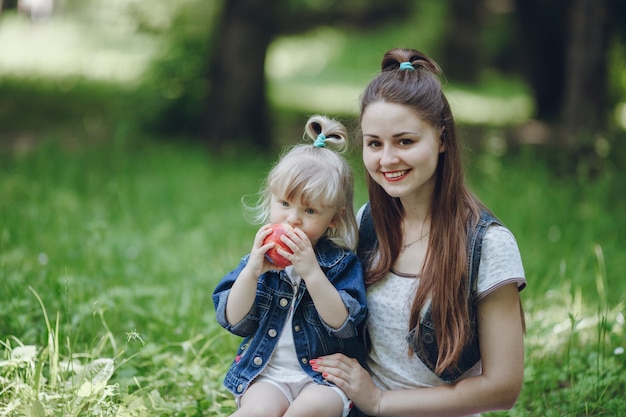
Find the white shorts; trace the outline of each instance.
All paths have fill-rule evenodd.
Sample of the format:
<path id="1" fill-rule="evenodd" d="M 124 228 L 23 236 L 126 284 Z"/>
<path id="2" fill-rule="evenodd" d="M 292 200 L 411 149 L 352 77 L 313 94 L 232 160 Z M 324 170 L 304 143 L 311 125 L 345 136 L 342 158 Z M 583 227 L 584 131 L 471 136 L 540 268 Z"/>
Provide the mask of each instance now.
<path id="1" fill-rule="evenodd" d="M 253 383 L 262 382 L 271 384 L 277 387 L 284 395 L 290 404 L 294 401 L 294 400 L 306 387 L 317 384 L 309 376 L 297 382 L 288 383 L 276 381 L 265 376 L 259 376 Z M 352 402 L 341 389 L 335 386 L 329 386 L 328 387 L 335 391 L 341 398 L 343 405 L 342 417 L 347 417 L 353 406 Z M 236 397 L 236 403 L 239 408 L 241 397 Z"/>

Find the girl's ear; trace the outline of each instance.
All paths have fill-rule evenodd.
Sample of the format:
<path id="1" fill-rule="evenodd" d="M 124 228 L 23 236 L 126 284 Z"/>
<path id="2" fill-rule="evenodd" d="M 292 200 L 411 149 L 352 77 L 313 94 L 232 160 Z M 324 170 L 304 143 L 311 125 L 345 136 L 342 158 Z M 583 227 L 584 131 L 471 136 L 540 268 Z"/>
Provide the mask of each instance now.
<path id="1" fill-rule="evenodd" d="M 335 213 L 335 215 L 329 224 L 329 228 L 335 228 L 339 219 L 339 218 L 344 216 L 346 212 L 346 208 L 345 207 L 340 209 Z"/>

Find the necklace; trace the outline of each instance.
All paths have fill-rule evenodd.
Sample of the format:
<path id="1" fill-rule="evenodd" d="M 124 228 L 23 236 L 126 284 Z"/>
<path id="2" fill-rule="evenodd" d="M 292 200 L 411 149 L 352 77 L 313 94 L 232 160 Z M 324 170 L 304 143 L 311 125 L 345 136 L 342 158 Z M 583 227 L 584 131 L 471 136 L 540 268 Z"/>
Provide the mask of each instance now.
<path id="1" fill-rule="evenodd" d="M 429 230 L 423 234 L 417 239 L 416 240 L 404 245 L 400 251 L 400 253 L 404 253 L 405 250 L 411 246 L 419 242 L 424 239 L 427 235 L 429 235 L 430 230 Z"/>

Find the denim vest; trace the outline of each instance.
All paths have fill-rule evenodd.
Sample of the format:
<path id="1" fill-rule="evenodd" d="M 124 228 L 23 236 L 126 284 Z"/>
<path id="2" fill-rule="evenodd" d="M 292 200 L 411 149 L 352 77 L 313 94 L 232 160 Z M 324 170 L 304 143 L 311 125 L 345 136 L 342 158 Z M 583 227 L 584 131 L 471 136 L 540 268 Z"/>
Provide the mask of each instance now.
<path id="1" fill-rule="evenodd" d="M 479 223 L 468 233 L 467 253 L 468 265 L 467 274 L 469 281 L 467 296 L 469 301 L 469 308 L 471 332 L 471 339 L 463 351 L 455 368 L 447 369 L 440 373 L 435 373 L 435 367 L 439 354 L 435 328 L 432 317 L 432 310 L 430 305 L 420 319 L 419 330 L 413 329 L 409 332 L 406 338 L 411 348 L 427 367 L 446 383 L 452 383 L 477 363 L 480 359 L 480 355 L 476 316 L 477 306 L 476 299 L 478 270 L 481 256 L 482 240 L 488 227 L 493 224 L 501 224 L 496 218 L 485 210 L 481 210 Z M 359 233 L 359 247 L 357 252 L 364 265 L 368 266 L 368 261 L 376 251 L 377 239 L 372 221 L 370 204 L 368 202 L 362 214 Z"/>
<path id="2" fill-rule="evenodd" d="M 339 352 L 358 359 L 361 363 L 365 363 L 366 349 L 358 332 L 367 315 L 365 288 L 361 263 L 355 253 L 340 248 L 324 237 L 317 244 L 315 249 L 318 262 L 323 272 L 338 291 L 350 315 L 338 330 L 328 326 L 320 317 L 306 288 L 306 284 L 302 280 L 296 291 L 291 281 L 284 271 L 268 271 L 259 277 L 254 305 L 246 316 L 238 323 L 231 325 L 226 319 L 226 303 L 231 287 L 248 261 L 249 255 L 243 258 L 237 268 L 223 278 L 212 293 L 217 321 L 230 332 L 244 338 L 226 375 L 224 385 L 236 396 L 243 394 L 250 384 L 263 370 L 269 362 L 283 331 L 292 331 L 296 353 L 302 369 L 318 383 L 328 384 L 320 373 L 312 370 L 309 360 L 322 356 Z M 292 329 L 284 328 L 291 308 L 293 308 Z"/>

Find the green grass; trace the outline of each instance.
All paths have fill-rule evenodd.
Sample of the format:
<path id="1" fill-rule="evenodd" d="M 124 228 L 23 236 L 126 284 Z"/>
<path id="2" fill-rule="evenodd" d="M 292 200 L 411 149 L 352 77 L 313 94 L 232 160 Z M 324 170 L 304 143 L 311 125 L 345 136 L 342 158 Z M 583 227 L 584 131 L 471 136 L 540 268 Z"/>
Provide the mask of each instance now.
<path id="1" fill-rule="evenodd" d="M 0 298 L 0 336 L 6 343 L 6 355 L 20 343 L 37 346 L 43 361 L 50 331 L 43 317 L 44 312 L 33 293 L 39 293 L 60 341 L 53 353 L 62 357 L 117 358 L 119 382 L 133 391 L 145 386 L 148 394 L 154 389 L 179 404 L 188 402 L 192 393 L 184 390 L 191 382 L 191 371 L 199 378 L 197 401 L 204 402 L 218 393 L 221 377 L 209 369 L 223 370 L 225 357 L 213 355 L 217 351 L 230 351 L 235 347 L 214 321 L 210 296 L 214 284 L 246 251 L 254 229 L 243 222 L 238 208 L 241 193 L 255 193 L 260 175 L 270 162 L 250 156 L 237 168 L 232 162 L 210 157 L 202 147 L 136 144 L 125 147 L 99 147 L 64 149 L 50 145 L 24 156 L 2 157 L 0 217 L 0 280 L 4 286 Z M 9 402 L 2 387 L 0 391 L 0 404 Z M 145 344 L 139 343 L 129 335 L 137 334 Z M 216 389 L 204 392 L 208 385 Z"/>
<path id="2" fill-rule="evenodd" d="M 215 323 L 210 295 L 215 284 L 246 253 L 255 228 L 244 222 L 240 208 L 241 195 L 254 193 L 274 158 L 255 155 L 218 156 L 197 145 L 124 139 L 107 145 L 60 145 L 52 140 L 23 155 L 2 153 L 0 161 L 0 415 L 104 415 L 133 416 L 162 415 L 190 416 L 229 415 L 235 403 L 220 384 L 238 341 Z M 529 285 L 523 294 L 528 319 L 526 381 L 520 400 L 508 416 L 622 415 L 626 410 L 621 397 L 626 388 L 624 318 L 624 281 L 621 274 L 626 268 L 620 232 L 625 226 L 624 178 L 615 169 L 592 181 L 552 176 L 536 152 L 496 155 L 486 152 L 474 156 L 470 177 L 472 186 L 514 232 L 522 251 Z M 356 202 L 366 199 L 361 180 Z"/>
<path id="3" fill-rule="evenodd" d="M 0 79 L 0 307 L 0 416 L 225 416 L 234 410 L 234 400 L 222 387 L 222 380 L 239 340 L 216 324 L 210 295 L 217 281 L 247 252 L 256 227 L 245 223 L 240 208 L 241 195 L 254 193 L 275 155 L 215 155 L 209 150 L 172 137 L 163 142 L 132 138 L 133 129 L 168 104 L 153 91 L 136 92 L 131 84 L 95 83 L 98 74 L 84 74 L 86 80 L 60 76 L 30 80 L 8 72 Z M 486 71 L 479 87 L 445 85 L 458 120 L 467 126 L 489 124 L 483 151 L 472 156 L 469 177 L 472 187 L 517 236 L 529 284 L 522 294 L 527 316 L 525 385 L 515 409 L 492 416 L 625 416 L 626 369 L 624 232 L 626 225 L 625 137 L 614 138 L 600 175 L 591 180 L 585 175 L 556 175 L 559 158 L 529 147 L 502 153 L 501 126 L 515 124 L 533 114 L 527 89 L 519 82 Z M 423 2 L 406 24 L 392 24 L 367 33 L 325 27 L 311 34 L 276 40 L 268 57 L 268 91 L 279 119 L 277 143 L 300 137 L 304 113 L 325 112 L 355 117 L 362 88 L 377 71 L 382 53 L 393 46 L 418 47 L 436 58 L 445 19 L 441 4 Z M 154 45 L 142 38 L 118 45 L 113 48 L 135 57 L 153 55 Z M 356 204 L 366 201 L 366 192 L 358 174 Z M 107 68 L 129 69 L 128 59 L 105 62 Z M 53 73 L 55 60 L 44 59 L 46 75 Z M 177 60 L 171 59 L 173 75 L 181 75 Z M 76 58 L 64 53 L 66 70 Z M 165 80 L 171 67 L 158 66 Z M 359 156 L 350 157 L 360 174 Z M 313 61 L 299 55 L 303 51 L 316 56 Z"/>

